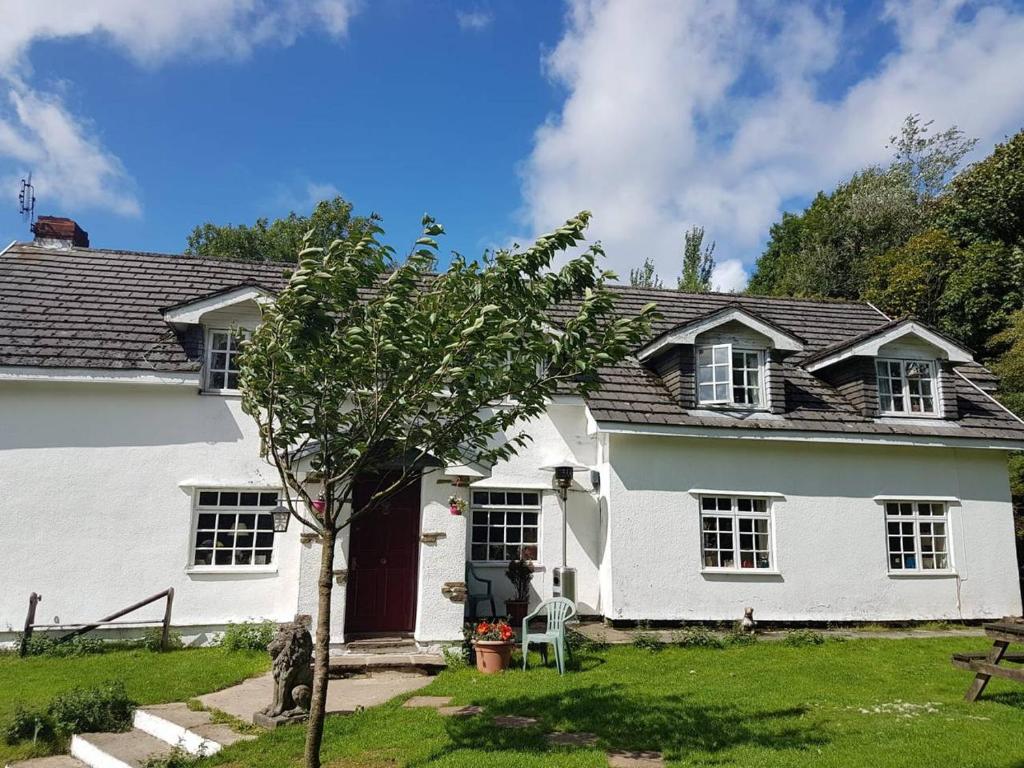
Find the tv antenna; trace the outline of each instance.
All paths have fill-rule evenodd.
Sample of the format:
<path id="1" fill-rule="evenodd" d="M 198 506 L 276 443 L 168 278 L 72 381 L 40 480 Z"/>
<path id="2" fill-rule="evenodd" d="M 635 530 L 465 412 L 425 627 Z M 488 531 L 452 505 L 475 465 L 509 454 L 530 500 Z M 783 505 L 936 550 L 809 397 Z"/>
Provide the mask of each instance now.
<path id="1" fill-rule="evenodd" d="M 31 173 L 26 177 L 21 180 L 21 187 L 18 198 L 19 202 L 19 212 L 23 219 L 30 224 L 34 223 L 36 198 Z"/>

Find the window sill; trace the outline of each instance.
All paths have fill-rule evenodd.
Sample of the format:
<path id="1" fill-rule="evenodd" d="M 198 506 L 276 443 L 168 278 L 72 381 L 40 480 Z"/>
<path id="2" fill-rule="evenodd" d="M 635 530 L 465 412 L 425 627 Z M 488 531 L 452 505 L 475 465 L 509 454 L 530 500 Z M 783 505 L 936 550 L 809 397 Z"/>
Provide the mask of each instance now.
<path id="1" fill-rule="evenodd" d="M 214 396 L 232 398 L 236 399 L 242 397 L 242 394 L 240 390 L 223 390 L 201 389 L 199 393 L 202 396 Z"/>
<path id="2" fill-rule="evenodd" d="M 782 578 L 782 572 L 774 569 L 736 568 L 703 568 L 700 572 L 702 576 L 751 577 L 760 577 L 764 576 L 778 578 Z"/>
<path id="3" fill-rule="evenodd" d="M 959 576 L 958 572 L 946 570 L 938 571 L 928 571 L 924 570 L 918 571 L 908 571 L 903 572 L 899 571 L 888 571 L 888 577 L 898 579 L 907 578 L 955 578 Z"/>
<path id="4" fill-rule="evenodd" d="M 507 568 L 511 561 L 472 561 L 471 559 L 470 564 L 477 568 Z M 531 564 L 534 572 L 543 572 L 547 570 L 546 566 L 535 562 Z"/>
<path id="5" fill-rule="evenodd" d="M 213 575 L 236 576 L 254 574 L 278 574 L 278 567 L 274 565 L 269 565 L 261 566 L 186 566 L 185 573 L 189 575 Z"/>

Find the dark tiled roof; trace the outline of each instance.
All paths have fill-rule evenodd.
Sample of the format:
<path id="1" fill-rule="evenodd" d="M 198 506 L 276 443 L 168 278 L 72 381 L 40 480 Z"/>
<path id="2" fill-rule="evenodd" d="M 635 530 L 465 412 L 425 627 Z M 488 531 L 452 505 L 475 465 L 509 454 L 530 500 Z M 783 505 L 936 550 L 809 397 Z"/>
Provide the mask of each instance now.
<path id="1" fill-rule="evenodd" d="M 177 335 L 164 320 L 161 311 L 243 285 L 257 285 L 271 291 L 280 289 L 291 265 L 204 259 L 188 256 L 94 249 L 59 250 L 18 243 L 0 257 L 0 366 L 188 371 L 198 367 L 191 339 Z M 863 416 L 838 390 L 803 369 L 800 364 L 818 353 L 887 326 L 891 321 L 868 304 L 715 294 L 684 294 L 677 291 L 616 287 L 618 303 L 623 314 L 633 314 L 652 300 L 662 316 L 653 325 L 651 338 L 730 306 L 740 307 L 806 342 L 806 349 L 789 357 L 779 366 L 784 379 L 785 413 L 777 417 L 746 418 L 686 409 L 672 397 L 660 379 L 633 359 L 602 372 L 602 389 L 588 397 L 595 418 L 603 422 L 689 426 L 940 435 L 1024 440 L 1024 426 L 964 379 L 954 376 L 960 420 L 947 426 L 883 423 Z M 977 364 L 957 369 L 980 388 L 990 392 L 996 384 L 992 374 Z"/>
<path id="2" fill-rule="evenodd" d="M 283 273 L 292 265 L 211 260 L 187 256 L 94 249 L 62 250 L 17 244 L 0 257 L 0 366 L 60 367 L 178 371 L 195 369 L 198 365 L 186 352 L 184 343 L 163 320 L 161 310 L 248 283 L 276 290 L 284 285 Z"/>

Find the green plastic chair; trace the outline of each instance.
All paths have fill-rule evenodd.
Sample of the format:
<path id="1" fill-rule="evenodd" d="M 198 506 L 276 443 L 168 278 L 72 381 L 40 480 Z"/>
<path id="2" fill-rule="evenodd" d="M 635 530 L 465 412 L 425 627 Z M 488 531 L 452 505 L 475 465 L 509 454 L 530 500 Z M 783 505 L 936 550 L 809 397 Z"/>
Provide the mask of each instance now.
<path id="1" fill-rule="evenodd" d="M 492 590 L 492 580 L 481 577 L 471 563 L 466 561 L 466 574 L 467 594 L 466 599 L 469 609 L 470 619 L 478 619 L 477 605 L 481 603 L 489 603 L 491 611 L 487 618 L 492 618 L 497 615 L 495 602 Z M 484 586 L 484 592 L 473 591 L 472 584 L 474 580 Z"/>
<path id="2" fill-rule="evenodd" d="M 573 601 L 563 597 L 556 597 L 542 601 L 534 611 L 524 618 L 522 629 L 522 643 L 523 669 L 527 669 L 528 650 L 530 643 L 543 644 L 542 654 L 547 665 L 547 645 L 552 645 L 555 650 L 556 664 L 559 674 L 564 674 L 567 648 L 571 651 L 565 641 L 565 623 L 576 614 L 577 610 Z M 544 633 L 529 633 L 529 623 L 531 619 L 541 615 L 545 614 L 546 626 Z"/>

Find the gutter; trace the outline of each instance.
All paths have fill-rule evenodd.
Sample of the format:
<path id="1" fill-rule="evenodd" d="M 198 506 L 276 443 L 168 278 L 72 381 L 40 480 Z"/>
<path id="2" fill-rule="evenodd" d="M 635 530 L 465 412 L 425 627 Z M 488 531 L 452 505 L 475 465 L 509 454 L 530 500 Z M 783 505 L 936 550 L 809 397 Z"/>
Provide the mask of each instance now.
<path id="1" fill-rule="evenodd" d="M 1024 450 L 1024 439 L 1004 439 L 886 434 L 825 432 L 801 430 L 724 428 L 701 426 L 663 425 L 642 425 L 619 422 L 596 422 L 596 431 L 605 433 L 644 436 L 665 436 L 746 440 L 764 440 L 778 442 L 794 442 L 869 445 L 879 444 L 901 446 L 986 449 L 991 450 Z"/>

